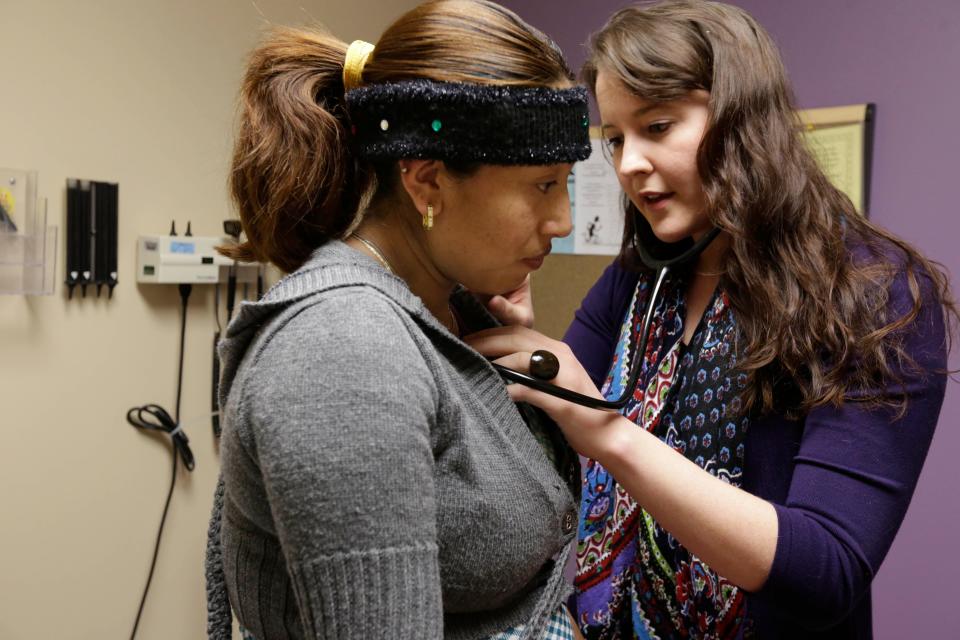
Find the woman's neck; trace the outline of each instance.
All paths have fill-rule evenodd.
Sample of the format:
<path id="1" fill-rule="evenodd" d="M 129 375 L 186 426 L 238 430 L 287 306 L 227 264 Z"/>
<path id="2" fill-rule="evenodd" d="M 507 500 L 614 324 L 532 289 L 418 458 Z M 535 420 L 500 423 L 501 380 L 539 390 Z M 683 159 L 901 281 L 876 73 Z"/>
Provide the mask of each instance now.
<path id="1" fill-rule="evenodd" d="M 724 273 L 726 269 L 726 255 L 730 245 L 730 238 L 727 233 L 721 232 L 701 253 L 693 267 L 694 273 L 700 276 L 714 277 L 718 277 Z"/>
<path id="2" fill-rule="evenodd" d="M 345 242 L 351 246 L 384 265 L 387 269 L 406 282 L 411 291 L 421 299 L 432 314 L 456 336 L 460 333 L 454 313 L 449 305 L 449 300 L 456 283 L 449 280 L 440 273 L 426 251 L 415 230 L 411 229 L 397 216 L 385 216 L 363 222 Z M 363 241 L 373 246 L 367 246 Z"/>

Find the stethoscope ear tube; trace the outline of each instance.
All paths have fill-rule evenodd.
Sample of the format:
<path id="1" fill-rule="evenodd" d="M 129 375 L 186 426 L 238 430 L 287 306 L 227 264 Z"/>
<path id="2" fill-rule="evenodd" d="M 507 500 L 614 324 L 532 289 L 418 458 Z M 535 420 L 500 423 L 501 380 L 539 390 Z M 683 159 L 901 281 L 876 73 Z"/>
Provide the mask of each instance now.
<path id="1" fill-rule="evenodd" d="M 644 265 L 653 270 L 658 270 L 663 267 L 674 267 L 690 262 L 701 254 L 706 248 L 719 234 L 721 230 L 715 227 L 708 231 L 698 240 L 679 252 L 664 258 L 655 257 L 649 247 L 643 242 L 638 239 L 635 246 L 637 253 Z M 648 235 L 651 239 L 655 239 L 652 231 L 647 227 L 642 231 L 638 230 L 638 236 Z M 667 244 L 672 250 L 671 254 L 676 251 L 673 245 Z"/>
<path id="2" fill-rule="evenodd" d="M 669 266 L 661 266 L 657 272 L 653 288 L 648 299 L 639 336 L 638 347 L 631 362 L 629 379 L 620 397 L 615 400 L 604 400 L 582 394 L 533 377 L 529 375 L 497 364 L 492 364 L 503 378 L 510 382 L 519 383 L 551 395 L 585 407 L 607 410 L 619 410 L 626 406 L 632 396 L 640 377 L 647 345 L 649 341 L 649 333 L 653 315 L 662 286 L 669 272 Z"/>

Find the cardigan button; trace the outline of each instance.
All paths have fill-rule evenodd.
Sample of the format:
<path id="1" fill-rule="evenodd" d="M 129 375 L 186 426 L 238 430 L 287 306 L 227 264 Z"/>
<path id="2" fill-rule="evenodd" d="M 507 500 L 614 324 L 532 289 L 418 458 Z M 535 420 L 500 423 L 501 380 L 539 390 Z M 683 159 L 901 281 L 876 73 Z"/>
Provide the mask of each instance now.
<path id="1" fill-rule="evenodd" d="M 574 529 L 576 522 L 576 515 L 571 511 L 566 511 L 562 517 L 561 522 L 561 529 L 564 534 L 570 534 Z"/>

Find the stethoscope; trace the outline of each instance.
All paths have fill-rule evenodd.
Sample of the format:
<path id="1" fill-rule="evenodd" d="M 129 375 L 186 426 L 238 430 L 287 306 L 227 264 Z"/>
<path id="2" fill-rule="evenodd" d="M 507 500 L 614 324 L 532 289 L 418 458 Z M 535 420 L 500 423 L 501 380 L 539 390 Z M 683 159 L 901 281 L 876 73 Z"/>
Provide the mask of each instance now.
<path id="1" fill-rule="evenodd" d="M 695 242 L 665 244 L 655 240 L 652 231 L 643 219 L 638 215 L 638 238 L 634 244 L 641 261 L 649 268 L 656 271 L 653 287 L 647 301 L 639 336 L 638 347 L 630 367 L 630 377 L 620 397 L 614 400 L 597 399 L 559 386 L 542 379 L 496 364 L 492 364 L 506 381 L 522 384 L 548 394 L 585 407 L 609 410 L 623 409 L 633 395 L 639 379 L 649 338 L 650 323 L 658 302 L 662 286 L 672 269 L 689 263 L 701 254 L 720 232 L 719 228 L 714 227 Z M 667 251 L 659 251 L 657 256 L 651 248 L 658 245 Z M 556 374 L 556 369 L 552 376 L 546 376 L 552 379 Z M 678 253 L 675 245 L 681 245 Z"/>

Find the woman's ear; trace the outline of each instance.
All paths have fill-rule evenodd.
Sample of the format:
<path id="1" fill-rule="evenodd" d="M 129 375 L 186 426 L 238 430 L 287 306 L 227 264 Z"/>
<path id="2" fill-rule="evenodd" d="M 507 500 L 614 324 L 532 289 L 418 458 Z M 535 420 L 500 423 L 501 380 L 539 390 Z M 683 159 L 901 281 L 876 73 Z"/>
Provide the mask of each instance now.
<path id="1" fill-rule="evenodd" d="M 433 207 L 434 214 L 439 210 L 442 199 L 442 187 L 444 167 L 442 162 L 437 160 L 426 160 L 413 159 L 400 161 L 400 180 L 415 207 L 422 216 L 426 215 L 428 205 Z"/>

